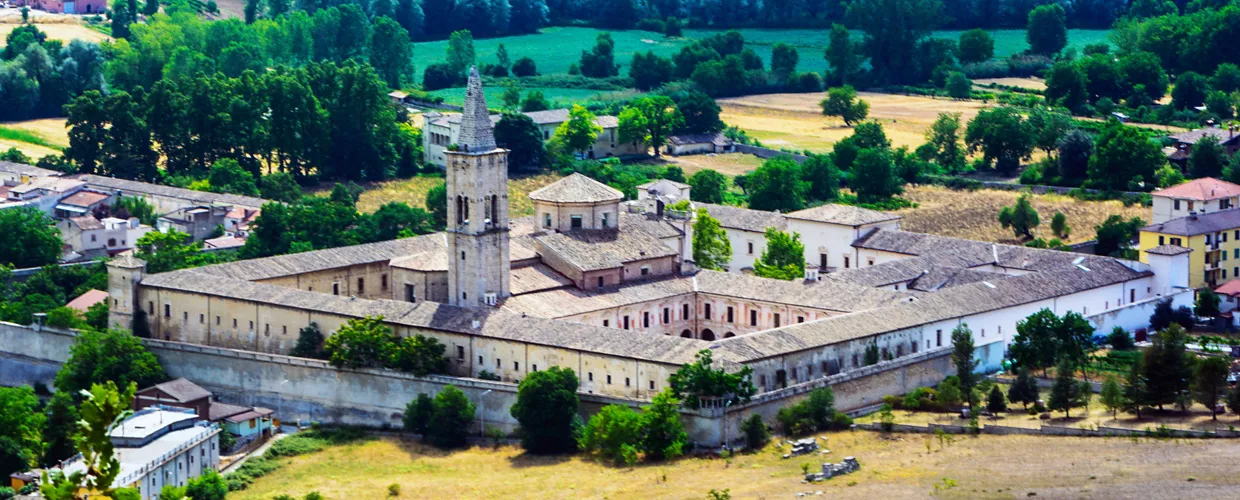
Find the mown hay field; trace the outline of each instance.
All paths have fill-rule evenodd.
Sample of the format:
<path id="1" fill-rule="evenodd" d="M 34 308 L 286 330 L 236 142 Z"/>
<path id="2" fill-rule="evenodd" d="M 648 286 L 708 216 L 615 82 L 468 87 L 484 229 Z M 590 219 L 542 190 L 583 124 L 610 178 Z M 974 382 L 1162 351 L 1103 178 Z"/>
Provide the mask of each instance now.
<path id="1" fill-rule="evenodd" d="M 0 122 L 0 150 L 6 150 L 14 147 L 28 156 L 37 159 L 50 154 L 57 154 L 69 144 L 65 120 L 61 118 L 47 118 L 22 121 L 8 122 Z"/>
<path id="2" fill-rule="evenodd" d="M 852 135 L 854 128 L 846 126 L 840 118 L 822 116 L 819 102 L 827 96 L 824 92 L 800 94 L 768 94 L 722 99 L 718 102 L 723 110 L 721 117 L 728 125 L 739 127 L 769 147 L 778 148 L 806 149 L 816 152 L 827 152 L 835 142 Z M 960 113 L 965 123 L 987 106 L 979 101 L 964 101 L 941 98 L 860 92 L 859 97 L 870 104 L 869 120 L 880 122 L 894 146 L 907 146 L 911 149 L 925 142 L 924 133 L 941 113 Z"/>
<path id="3" fill-rule="evenodd" d="M 1010 230 L 1002 228 L 997 221 L 997 214 L 1002 207 L 1014 204 L 1020 192 L 985 189 L 973 191 L 957 191 L 938 186 L 917 186 L 909 185 L 903 197 L 918 203 L 918 207 L 895 212 L 904 217 L 902 228 L 906 230 L 983 241 L 1015 243 L 1015 237 Z M 1032 202 L 1040 217 L 1042 223 L 1034 230 L 1035 236 L 1049 239 L 1054 237 L 1050 230 L 1050 221 L 1056 211 L 1063 212 L 1071 229 L 1070 242 L 1088 241 L 1094 238 L 1094 228 L 1111 215 L 1119 215 L 1125 218 L 1137 217 L 1148 221 L 1150 208 L 1138 206 L 1125 206 L 1117 201 L 1083 201 L 1064 195 L 1033 195 Z"/>
<path id="4" fill-rule="evenodd" d="M 820 434 L 820 446 L 831 454 L 780 459 L 784 451 L 772 445 L 761 451 L 727 459 L 685 458 L 666 463 L 643 464 L 632 468 L 615 466 L 582 456 L 556 457 L 528 457 L 518 447 L 480 448 L 446 452 L 390 437 L 336 447 L 282 461 L 285 466 L 229 497 L 240 500 L 268 500 L 281 493 L 298 498 L 313 490 L 330 499 L 455 499 L 459 498 L 498 499 L 702 499 L 711 490 L 729 490 L 732 498 L 791 498 L 798 493 L 822 492 L 825 498 L 1234 498 L 1240 487 L 1233 465 L 1240 457 L 1240 447 L 1228 440 L 1167 440 L 1008 436 L 950 437 L 941 442 L 931 436 L 912 434 L 889 436 L 863 431 Z M 802 463 L 815 470 L 822 461 L 835 462 L 854 455 L 862 466 L 859 472 L 816 484 L 802 484 Z M 390 484 L 400 484 L 399 495 L 388 497 Z"/>
<path id="5" fill-rule="evenodd" d="M 65 41 L 66 42 L 77 39 L 98 43 L 110 39 L 107 35 L 78 23 L 65 21 L 61 22 L 45 22 L 39 21 L 35 25 L 38 29 L 47 34 L 49 39 Z M 0 47 L 4 46 L 7 35 L 21 24 L 13 23 L 0 23 Z M 56 18 L 46 20 L 52 21 Z"/>

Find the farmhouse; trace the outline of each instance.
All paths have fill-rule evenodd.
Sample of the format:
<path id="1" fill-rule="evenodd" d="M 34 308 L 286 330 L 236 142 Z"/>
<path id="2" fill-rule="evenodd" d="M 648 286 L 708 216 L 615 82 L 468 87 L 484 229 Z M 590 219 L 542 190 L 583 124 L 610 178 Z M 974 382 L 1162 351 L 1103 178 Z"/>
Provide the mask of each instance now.
<path id="1" fill-rule="evenodd" d="M 125 255 L 109 264 L 110 324 L 118 328 L 146 320 L 153 338 L 283 355 L 296 344 L 299 329 L 315 323 L 327 336 L 355 317 L 378 316 L 399 335 L 429 335 L 446 345 L 450 376 L 477 378 L 484 370 L 512 383 L 534 371 L 560 365 L 579 373 L 581 393 L 647 399 L 667 387 L 669 375 L 706 348 L 725 369 L 752 368 L 758 390 L 767 393 L 846 372 L 866 373 L 865 350 L 878 348 L 886 361 L 949 350 L 951 330 L 965 324 L 972 330 L 982 370 L 997 370 L 1020 320 L 1043 308 L 1081 313 L 1102 327 L 1144 328 L 1149 314 L 1143 309 L 1160 300 L 1187 301 L 1187 254 L 1141 262 L 919 234 L 900 230 L 898 217 L 875 211 L 831 205 L 785 214 L 699 204 L 726 227 L 735 252 L 726 272 L 696 269 L 691 260 L 692 220 L 685 215 L 646 210 L 650 199 L 622 204 L 620 193 L 583 176 L 570 176 L 531 194 L 536 214 L 527 218 L 508 218 L 507 151 L 495 145 L 478 75 L 472 71 L 456 149 L 446 152 L 448 230 L 438 234 L 148 275 L 143 262 Z M 761 252 L 762 234 L 768 227 L 802 232 L 809 264 L 804 280 L 778 281 L 742 273 Z M 779 399 L 793 392 L 772 392 Z"/>
<path id="2" fill-rule="evenodd" d="M 676 135 L 668 137 L 668 144 L 667 148 L 669 153 L 676 156 L 690 154 L 719 153 L 731 152 L 734 146 L 733 141 L 720 132 L 708 133 Z"/>
<path id="3" fill-rule="evenodd" d="M 1217 141 L 1229 155 L 1233 155 L 1240 151 L 1240 127 L 1233 125 L 1225 129 L 1215 125 L 1169 136 L 1175 141 L 1174 147 L 1168 148 L 1167 153 L 1168 160 L 1177 165 L 1183 170 L 1185 169 L 1193 147 L 1200 141 L 1206 138 L 1211 138 Z"/>
<path id="4" fill-rule="evenodd" d="M 1240 185 L 1208 177 L 1204 177 L 1152 192 L 1152 223 L 1157 224 L 1194 214 L 1203 214 L 1240 207 Z"/>

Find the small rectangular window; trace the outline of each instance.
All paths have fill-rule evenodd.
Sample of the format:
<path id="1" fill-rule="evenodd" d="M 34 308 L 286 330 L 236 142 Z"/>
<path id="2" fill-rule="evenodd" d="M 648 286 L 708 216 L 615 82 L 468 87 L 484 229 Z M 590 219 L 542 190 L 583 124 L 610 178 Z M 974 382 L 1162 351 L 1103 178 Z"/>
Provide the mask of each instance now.
<path id="1" fill-rule="evenodd" d="M 597 279 L 597 286 L 601 288 L 605 286 L 605 277 L 601 276 L 600 275 Z"/>
<path id="2" fill-rule="evenodd" d="M 643 312 L 643 328 L 649 328 L 650 324 L 649 312 Z"/>
<path id="3" fill-rule="evenodd" d="M 752 242 L 748 242 L 747 245 L 747 251 L 749 255 L 753 255 L 754 251 L 754 246 Z"/>
<path id="4" fill-rule="evenodd" d="M 217 326 L 221 324 L 221 317 L 217 315 L 215 324 L 217 325 Z"/>
<path id="5" fill-rule="evenodd" d="M 629 317 L 625 315 L 622 319 L 623 326 L 622 324 L 622 326 L 624 330 L 628 330 L 629 328 Z"/>
<path id="6" fill-rule="evenodd" d="M 382 274 L 381 277 L 381 289 L 383 290 L 387 290 L 388 288 L 388 278 L 387 274 Z"/>
<path id="7" fill-rule="evenodd" d="M 165 318 L 169 318 L 171 317 L 171 313 L 170 304 L 165 304 L 164 307 L 164 316 Z"/>
<path id="8" fill-rule="evenodd" d="M 631 384 L 630 378 L 626 377 L 625 380 L 625 386 L 630 388 Z"/>
<path id="9" fill-rule="evenodd" d="M 607 375 L 606 380 L 606 382 L 609 386 L 612 382 L 612 378 L 611 375 Z"/>
<path id="10" fill-rule="evenodd" d="M 805 321 L 805 317 L 803 316 L 798 316 L 797 319 L 797 323 L 804 323 Z"/>
<path id="11" fill-rule="evenodd" d="M 484 364 L 484 360 L 483 356 L 479 355 L 478 358 L 478 363 L 479 365 L 483 365 Z"/>
<path id="12" fill-rule="evenodd" d="M 758 318 L 758 312 L 755 310 L 750 310 L 750 326 L 757 326 Z"/>
<path id="13" fill-rule="evenodd" d="M 588 372 L 588 381 L 592 382 L 593 380 L 593 376 L 592 372 Z"/>
<path id="14" fill-rule="evenodd" d="M 942 330 L 936 330 L 936 347 L 941 347 L 942 345 Z"/>
<path id="15" fill-rule="evenodd" d="M 532 366 L 531 371 L 536 372 L 538 371 L 537 365 L 535 364 L 530 365 Z"/>
<path id="16" fill-rule="evenodd" d="M 581 229 L 583 226 L 583 219 L 581 215 L 570 215 L 570 229 Z"/>
<path id="17" fill-rule="evenodd" d="M 518 371 L 520 370 L 519 366 L 519 362 L 515 361 L 514 362 L 514 370 Z"/>
<path id="18" fill-rule="evenodd" d="M 649 383 L 649 390 L 655 390 L 655 382 L 652 380 L 650 380 Z"/>
<path id="19" fill-rule="evenodd" d="M 662 320 L 663 324 L 669 324 L 670 322 L 670 308 L 665 307 L 663 310 L 663 316 Z"/>
<path id="20" fill-rule="evenodd" d="M 365 283 L 364 278 L 359 277 L 357 281 L 357 294 L 360 295 L 364 293 L 365 287 Z"/>
<path id="21" fill-rule="evenodd" d="M 603 326 L 605 327 L 609 327 L 609 321 L 608 319 L 604 319 L 603 322 Z"/>
<path id="22" fill-rule="evenodd" d="M 774 326 L 777 328 L 781 326 L 781 316 L 778 312 L 773 315 L 774 322 Z"/>
<path id="23" fill-rule="evenodd" d="M 734 310 L 733 306 L 728 306 L 726 311 L 727 321 L 729 323 L 734 323 Z"/>
<path id="24" fill-rule="evenodd" d="M 232 326 L 234 329 L 237 328 L 237 319 L 235 318 L 233 318 L 232 322 Z"/>
<path id="25" fill-rule="evenodd" d="M 458 360 L 464 360 L 465 358 L 465 350 L 464 346 L 456 346 L 457 356 Z"/>

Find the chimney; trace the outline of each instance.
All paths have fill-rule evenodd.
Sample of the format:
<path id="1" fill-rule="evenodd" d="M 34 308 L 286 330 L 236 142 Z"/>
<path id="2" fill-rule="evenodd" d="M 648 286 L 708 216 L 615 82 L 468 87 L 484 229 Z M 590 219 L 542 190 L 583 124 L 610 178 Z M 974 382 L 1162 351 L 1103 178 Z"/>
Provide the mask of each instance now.
<path id="1" fill-rule="evenodd" d="M 1189 216 L 1191 220 L 1197 220 L 1197 212 L 1195 211 L 1190 211 L 1190 212 Z"/>

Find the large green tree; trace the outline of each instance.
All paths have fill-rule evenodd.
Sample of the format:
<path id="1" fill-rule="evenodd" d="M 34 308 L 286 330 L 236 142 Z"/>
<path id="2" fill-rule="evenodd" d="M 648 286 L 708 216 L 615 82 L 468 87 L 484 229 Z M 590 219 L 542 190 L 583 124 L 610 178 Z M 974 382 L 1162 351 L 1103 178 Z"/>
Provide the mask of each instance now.
<path id="1" fill-rule="evenodd" d="M 994 41 L 990 34 L 984 30 L 980 29 L 973 29 L 964 32 L 960 35 L 958 45 L 958 56 L 961 63 L 976 63 L 985 61 L 991 59 L 994 55 Z"/>
<path id="2" fill-rule="evenodd" d="M 536 166 L 541 163 L 544 152 L 543 134 L 540 128 L 528 115 L 521 113 L 506 112 L 495 126 L 494 131 L 495 140 L 498 146 L 509 150 L 509 163 L 516 167 Z"/>
<path id="3" fill-rule="evenodd" d="M 1200 359 L 1197 363 L 1195 373 L 1195 379 L 1193 384 L 1195 400 L 1203 405 L 1211 411 L 1213 421 L 1217 419 L 1216 406 L 1222 399 L 1228 389 L 1227 378 L 1230 372 L 1229 363 L 1224 358 L 1210 356 Z"/>
<path id="4" fill-rule="evenodd" d="M 574 105 L 569 114 L 569 119 L 558 126 L 555 132 L 555 138 L 561 140 L 568 151 L 584 154 L 588 150 L 593 147 L 598 134 L 602 132 L 602 128 L 595 123 L 596 116 L 581 105 Z"/>
<path id="5" fill-rule="evenodd" d="M 980 376 L 974 371 L 980 362 L 974 359 L 975 353 L 974 343 L 972 330 L 964 323 L 954 328 L 951 333 L 952 347 L 952 361 L 956 371 L 956 375 L 960 387 L 965 395 L 971 394 L 973 389 L 979 381 Z M 973 411 L 973 398 L 969 397 L 969 409 Z"/>
<path id="6" fill-rule="evenodd" d="M 1140 189 L 1140 185 L 1151 186 L 1155 179 L 1155 171 L 1167 162 L 1159 144 L 1152 141 L 1140 130 L 1111 120 L 1098 136 L 1095 142 L 1095 152 L 1090 158 L 1088 169 L 1089 184 L 1100 189 L 1123 190 Z"/>
<path id="7" fill-rule="evenodd" d="M 994 165 L 1000 172 L 1014 172 L 1023 160 L 1029 160 L 1034 146 L 1034 136 L 1032 128 L 1017 109 L 1006 107 L 983 109 L 969 122 L 966 132 L 965 141 L 970 151 L 975 153 L 980 151 L 983 155 L 983 161 L 988 165 Z"/>
<path id="8" fill-rule="evenodd" d="M 750 208 L 757 210 L 777 210 L 788 212 L 799 210 L 805 207 L 806 197 L 811 184 L 802 180 L 801 167 L 791 157 L 780 155 L 767 160 L 757 169 L 747 177 L 747 191 L 750 195 Z"/>
<path id="9" fill-rule="evenodd" d="M 1143 353 L 1144 367 L 1143 377 L 1146 385 L 1146 403 L 1157 406 L 1161 410 L 1165 404 L 1173 403 L 1191 387 L 1194 358 L 1188 354 L 1185 347 L 1187 336 L 1183 328 L 1174 323 L 1151 337 L 1152 346 L 1146 348 Z"/>
<path id="10" fill-rule="evenodd" d="M 427 423 L 426 436 L 429 443 L 440 448 L 460 448 L 466 445 L 469 430 L 475 420 L 476 405 L 468 399 L 462 391 L 453 385 L 447 385 L 433 398 L 431 417 Z"/>
<path id="11" fill-rule="evenodd" d="M 790 281 L 800 279 L 804 276 L 805 263 L 804 246 L 800 239 L 800 234 L 793 232 L 789 233 L 773 228 L 766 228 L 766 246 L 760 258 L 754 262 L 754 272 L 757 276 Z"/>
<path id="12" fill-rule="evenodd" d="M 854 88 L 848 85 L 829 89 L 826 97 L 820 103 L 823 115 L 840 117 L 844 122 L 846 126 L 850 126 L 854 123 L 865 119 L 869 112 L 869 105 L 866 101 L 859 99 Z"/>
<path id="13" fill-rule="evenodd" d="M 620 114 L 619 121 L 620 138 L 621 142 L 641 143 L 652 147 L 656 156 L 660 156 L 660 150 L 667 142 L 668 137 L 685 122 L 673 100 L 665 96 L 651 96 L 636 99 Z"/>
<path id="14" fill-rule="evenodd" d="M 966 166 L 965 151 L 960 137 L 961 117 L 960 113 L 940 113 L 933 124 L 925 133 L 927 145 L 933 148 L 933 160 L 942 170 L 951 175 L 955 175 L 961 172 Z"/>
<path id="15" fill-rule="evenodd" d="M 1037 6 L 1029 12 L 1026 33 L 1026 40 L 1030 46 L 1030 51 L 1036 54 L 1053 55 L 1061 51 L 1067 44 L 1067 16 L 1063 6 L 1056 4 Z"/>
<path id="16" fill-rule="evenodd" d="M 721 270 L 729 263 L 732 251 L 726 232 L 721 226 L 718 220 L 710 216 L 706 209 L 700 208 L 697 212 L 693 226 L 693 258 L 696 265 L 704 269 Z"/>
<path id="17" fill-rule="evenodd" d="M 413 44 L 407 31 L 393 19 L 384 16 L 375 18 L 373 33 L 370 40 L 369 61 L 387 85 L 389 87 L 398 89 L 413 81 L 415 73 L 413 62 Z"/>
<path id="18" fill-rule="evenodd" d="M 110 436 L 112 429 L 131 414 L 130 405 L 138 386 L 132 382 L 123 385 L 121 390 L 111 379 L 102 384 L 98 383 L 91 384 L 89 391 L 82 389 L 81 419 L 78 423 L 78 438 L 74 441 L 86 468 L 66 474 L 59 469 L 44 470 L 40 484 L 39 492 L 46 500 L 78 500 L 81 491 L 88 491 L 108 498 L 119 499 L 139 498 L 137 491 L 131 488 L 113 488 L 113 484 L 122 472 L 121 465 L 115 455 Z"/>
<path id="19" fill-rule="evenodd" d="M 641 419 L 643 431 L 642 448 L 647 458 L 654 460 L 671 459 L 683 455 L 683 449 L 688 443 L 688 436 L 683 427 L 679 410 L 681 402 L 668 388 L 653 397 L 650 405 L 643 408 Z"/>
<path id="20" fill-rule="evenodd" d="M 361 368 L 379 368 L 387 366 L 395 347 L 391 329 L 383 323 L 383 316 L 368 316 L 364 318 L 351 319 L 325 341 L 323 348 L 333 366 L 352 369 Z"/>
<path id="21" fill-rule="evenodd" d="M 105 381 L 118 383 L 123 386 L 133 383 L 143 387 L 148 387 L 168 379 L 157 358 L 146 350 L 140 339 L 125 331 L 117 330 L 96 331 L 87 329 L 80 332 L 71 347 L 69 358 L 57 373 L 54 385 L 57 390 L 77 397 L 92 384 Z"/>
<path id="22" fill-rule="evenodd" d="M 527 451 L 537 454 L 555 454 L 572 452 L 577 444 L 574 435 L 579 425 L 577 388 L 580 384 L 576 375 L 570 368 L 552 367 L 548 370 L 532 372 L 519 384 L 516 403 L 511 406 L 510 413 L 520 423 L 522 430 L 522 445 Z"/>
<path id="23" fill-rule="evenodd" d="M 865 203 L 873 203 L 885 201 L 903 192 L 903 180 L 895 171 L 890 153 L 886 149 L 866 148 L 859 151 L 853 165 L 850 186 L 856 193 L 858 201 Z"/>
<path id="24" fill-rule="evenodd" d="M 717 204 L 722 203 L 727 189 L 728 180 L 723 174 L 711 169 L 702 169 L 690 176 L 687 182 L 691 187 L 690 195 L 693 201 Z"/>
<path id="25" fill-rule="evenodd" d="M 746 402 L 757 392 L 752 382 L 752 369 L 746 365 L 735 372 L 729 372 L 722 368 L 713 367 L 713 353 L 706 349 L 698 352 L 694 363 L 684 365 L 669 377 L 669 384 L 676 397 L 682 400 L 685 406 L 696 409 L 701 407 L 703 398 L 720 398 L 730 395 L 734 402 Z"/>
<path id="26" fill-rule="evenodd" d="M 38 267 L 55 263 L 59 260 L 63 243 L 54 222 L 41 211 L 33 207 L 20 207 L 0 210 L 0 230 L 7 236 L 0 240 L 0 266 L 12 266 L 18 268 Z"/>
<path id="27" fill-rule="evenodd" d="M 918 73 L 918 61 L 912 55 L 917 51 L 919 43 L 924 41 L 943 19 L 942 4 L 939 0 L 857 0 L 847 4 L 847 18 L 851 28 L 861 30 L 864 34 L 864 54 L 868 56 L 874 81 L 881 84 L 893 84 L 912 83 Z"/>
<path id="28" fill-rule="evenodd" d="M 28 470 L 30 466 L 36 465 L 44 452 L 44 442 L 43 435 L 46 416 L 39 409 L 39 401 L 32 388 L 28 386 L 11 388 L 0 387 L 0 474 L 8 474 Z"/>

